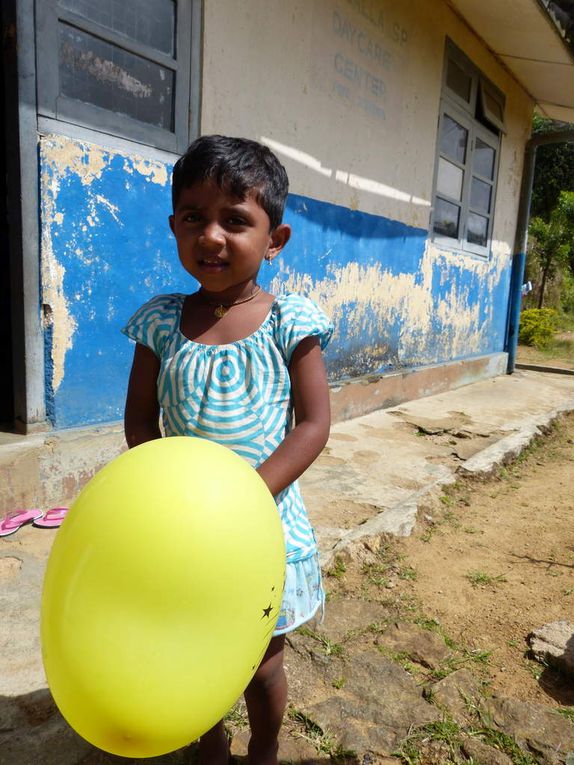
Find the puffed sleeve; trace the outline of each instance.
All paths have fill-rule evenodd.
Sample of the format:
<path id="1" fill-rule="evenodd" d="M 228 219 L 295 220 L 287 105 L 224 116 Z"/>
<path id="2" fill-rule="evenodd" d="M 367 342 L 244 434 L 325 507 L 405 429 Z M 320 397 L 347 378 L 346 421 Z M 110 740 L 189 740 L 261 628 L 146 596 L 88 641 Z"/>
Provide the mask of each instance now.
<path id="1" fill-rule="evenodd" d="M 166 341 L 172 334 L 174 330 L 178 330 L 182 304 L 185 296 L 177 294 L 156 296 L 140 307 L 131 317 L 121 331 L 131 339 L 150 348 L 160 359 Z"/>
<path id="2" fill-rule="evenodd" d="M 326 315 L 311 299 L 295 294 L 290 294 L 276 299 L 277 310 L 275 330 L 276 341 L 288 365 L 292 355 L 299 342 L 310 335 L 318 337 L 321 349 L 325 349 L 333 333 L 333 326 Z"/>

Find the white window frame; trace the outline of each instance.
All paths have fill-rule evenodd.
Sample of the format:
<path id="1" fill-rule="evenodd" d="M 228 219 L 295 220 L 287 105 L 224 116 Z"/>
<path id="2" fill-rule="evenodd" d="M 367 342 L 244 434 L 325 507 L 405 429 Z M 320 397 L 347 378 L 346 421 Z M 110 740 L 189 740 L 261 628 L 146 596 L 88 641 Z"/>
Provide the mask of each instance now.
<path id="1" fill-rule="evenodd" d="M 470 253 L 487 258 L 490 253 L 495 209 L 498 172 L 501 142 L 504 131 L 504 124 L 494 112 L 486 107 L 485 90 L 500 106 L 500 111 L 504 115 L 505 97 L 451 41 L 447 40 L 437 136 L 433 190 L 433 201 L 430 224 L 430 235 L 433 242 L 442 248 Z M 451 156 L 441 154 L 441 143 L 442 127 L 446 115 L 467 130 L 467 144 L 464 162 L 455 162 Z M 439 165 L 442 156 L 463 171 L 462 192 L 459 199 L 437 190 Z M 437 198 L 459 207 L 458 237 L 451 237 L 434 230 L 434 220 Z M 484 178 L 472 169 L 477 139 L 491 147 L 495 153 L 492 178 Z M 447 72 L 449 61 L 454 62 L 470 79 L 470 96 L 468 102 L 447 85 Z M 471 203 L 472 177 L 491 185 L 490 209 L 487 214 L 482 210 L 473 210 Z M 473 212 L 488 219 L 485 246 L 468 241 L 468 219 Z"/>

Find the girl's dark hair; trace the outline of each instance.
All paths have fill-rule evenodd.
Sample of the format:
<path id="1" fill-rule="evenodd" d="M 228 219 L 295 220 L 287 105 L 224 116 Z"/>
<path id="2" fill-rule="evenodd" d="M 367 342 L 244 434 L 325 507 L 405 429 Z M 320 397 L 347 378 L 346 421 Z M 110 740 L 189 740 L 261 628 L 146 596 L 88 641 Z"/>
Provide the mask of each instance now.
<path id="1" fill-rule="evenodd" d="M 215 135 L 199 137 L 189 147 L 185 153 L 175 164 L 172 175 L 172 203 L 175 211 L 182 190 L 211 178 L 222 189 L 243 200 L 249 192 L 253 192 L 259 204 L 269 216 L 271 231 L 281 223 L 288 190 L 288 178 L 285 169 L 269 148 L 253 140 Z"/>

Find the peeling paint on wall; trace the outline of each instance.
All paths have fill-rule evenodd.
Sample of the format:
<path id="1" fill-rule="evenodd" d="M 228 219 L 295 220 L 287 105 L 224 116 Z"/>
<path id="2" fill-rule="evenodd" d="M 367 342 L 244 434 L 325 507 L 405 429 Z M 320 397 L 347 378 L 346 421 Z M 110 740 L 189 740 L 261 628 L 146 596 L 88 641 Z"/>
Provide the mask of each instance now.
<path id="1" fill-rule="evenodd" d="M 313 209 L 315 201 L 293 196 L 290 200 L 290 220 L 293 236 L 271 284 L 271 291 L 300 291 L 319 303 L 335 323 L 335 340 L 327 357 L 330 375 L 339 378 L 439 362 L 502 350 L 506 317 L 506 293 L 510 265 L 509 250 L 502 245 L 496 246 L 490 259 L 443 251 L 428 244 L 426 232 L 373 216 L 323 204 L 320 212 Z M 315 257 L 302 268 L 301 257 L 293 249 L 315 248 Z M 323 226 L 316 223 L 322 216 Z"/>
<path id="2" fill-rule="evenodd" d="M 125 296 L 138 291 L 147 265 L 153 287 L 171 277 L 171 269 L 162 262 L 171 248 L 166 220 L 169 213 L 169 165 L 109 150 L 61 136 L 47 136 L 40 141 L 41 183 L 41 233 L 42 295 L 47 357 L 47 407 L 57 425 L 71 425 L 115 419 L 121 414 L 118 402 L 123 399 L 125 383 L 125 358 L 115 370 L 114 356 L 124 346 L 117 326 L 127 318 L 118 307 L 129 303 Z M 130 189 L 125 188 L 129 167 Z M 158 189 L 159 199 L 151 189 Z"/>

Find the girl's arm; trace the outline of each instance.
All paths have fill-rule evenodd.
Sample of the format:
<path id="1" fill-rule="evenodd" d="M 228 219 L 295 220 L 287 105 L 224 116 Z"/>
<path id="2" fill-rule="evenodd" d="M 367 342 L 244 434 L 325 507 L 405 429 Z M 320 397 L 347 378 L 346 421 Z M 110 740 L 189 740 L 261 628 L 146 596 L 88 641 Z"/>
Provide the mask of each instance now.
<path id="1" fill-rule="evenodd" d="M 321 452 L 328 439 L 330 427 L 330 408 L 328 384 L 318 337 L 307 337 L 300 342 L 292 355 L 289 367 L 294 405 L 295 426 L 288 434 L 285 439 L 267 460 L 261 464 L 257 470 L 274 496 L 296 480 L 313 462 Z"/>
<path id="2" fill-rule="evenodd" d="M 160 409 L 157 397 L 157 380 L 160 368 L 160 362 L 151 349 L 137 342 L 130 376 L 124 416 L 124 426 L 126 441 L 130 448 L 142 443 L 162 437 L 159 425 L 159 415 Z"/>

